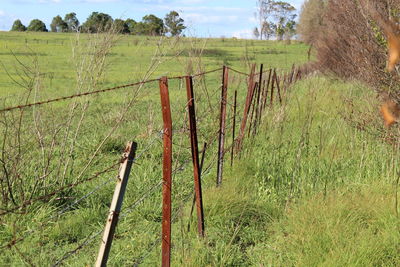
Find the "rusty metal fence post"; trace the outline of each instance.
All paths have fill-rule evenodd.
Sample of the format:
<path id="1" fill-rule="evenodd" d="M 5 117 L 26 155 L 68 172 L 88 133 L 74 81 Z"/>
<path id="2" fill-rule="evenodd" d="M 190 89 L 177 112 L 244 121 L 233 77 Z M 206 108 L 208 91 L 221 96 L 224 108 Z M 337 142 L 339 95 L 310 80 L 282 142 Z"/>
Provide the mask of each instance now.
<path id="1" fill-rule="evenodd" d="M 224 152 L 225 139 L 226 117 L 227 92 L 229 75 L 228 69 L 225 65 L 223 68 L 222 83 L 221 96 L 220 105 L 221 103 L 220 112 L 220 119 L 219 142 L 218 151 L 217 174 L 217 179 L 216 184 L 218 188 L 221 184 L 222 182 L 223 170 Z"/>
<path id="2" fill-rule="evenodd" d="M 258 125 L 261 119 L 261 114 L 260 103 L 262 90 L 263 72 L 263 64 L 260 64 L 260 70 L 258 86 L 259 86 L 257 94 L 256 109 L 256 113 L 254 125 L 253 135 L 256 135 Z"/>
<path id="3" fill-rule="evenodd" d="M 106 223 L 97 259 L 95 266 L 98 267 L 103 267 L 107 265 L 108 258 L 112 243 L 116 227 L 118 223 L 119 215 L 122 206 L 123 200 L 127 185 L 131 168 L 134 160 L 137 147 L 137 143 L 133 142 L 129 142 L 125 149 L 123 156 L 124 160 L 121 164 L 119 172 L 116 186 L 110 208 L 109 214 Z"/>
<path id="4" fill-rule="evenodd" d="M 231 168 L 233 165 L 234 150 L 235 142 L 235 135 L 236 123 L 236 119 L 237 101 L 237 90 L 235 90 L 234 95 L 233 115 L 233 120 L 232 133 L 231 158 L 230 157 L 231 163 L 230 161 Z"/>
<path id="5" fill-rule="evenodd" d="M 186 81 L 187 94 L 188 104 L 187 102 L 189 117 L 190 136 L 191 142 L 191 149 L 192 157 L 194 172 L 194 182 L 196 202 L 197 215 L 198 225 L 198 233 L 200 237 L 204 237 L 204 217 L 202 196 L 201 177 L 198 146 L 197 129 L 196 122 L 195 105 L 195 101 L 193 89 L 193 78 L 190 76 L 185 77 Z"/>
<path id="6" fill-rule="evenodd" d="M 247 94 L 243 117 L 241 123 L 239 134 L 236 144 L 236 154 L 240 151 L 242 147 L 243 139 L 245 135 L 246 126 L 248 118 L 248 115 L 251 107 L 254 89 L 254 76 L 256 65 L 257 64 L 253 64 L 251 70 L 249 77 Z"/>
<path id="7" fill-rule="evenodd" d="M 163 184 L 162 193 L 163 197 L 162 218 L 162 267 L 169 267 L 171 260 L 171 200 L 172 178 L 172 122 L 169 96 L 168 81 L 167 77 L 162 77 L 159 82 L 162 111 L 163 125 Z"/>

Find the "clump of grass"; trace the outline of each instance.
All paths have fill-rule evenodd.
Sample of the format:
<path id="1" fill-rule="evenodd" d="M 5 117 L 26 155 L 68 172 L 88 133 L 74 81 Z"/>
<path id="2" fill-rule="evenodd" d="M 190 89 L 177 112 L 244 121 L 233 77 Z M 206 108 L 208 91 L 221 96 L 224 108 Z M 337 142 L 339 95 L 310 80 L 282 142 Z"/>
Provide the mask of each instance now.
<path id="1" fill-rule="evenodd" d="M 290 208 L 283 219 L 276 222 L 273 227 L 274 237 L 270 239 L 269 246 L 262 244 L 255 246 L 251 254 L 253 264 L 259 264 L 279 266 L 397 266 L 400 261 L 400 256 L 399 252 L 400 246 L 398 241 L 400 237 L 399 231 L 400 223 L 393 210 L 393 198 L 391 186 L 375 183 L 370 185 L 343 188 L 329 192 L 326 196 L 318 194 Z"/>

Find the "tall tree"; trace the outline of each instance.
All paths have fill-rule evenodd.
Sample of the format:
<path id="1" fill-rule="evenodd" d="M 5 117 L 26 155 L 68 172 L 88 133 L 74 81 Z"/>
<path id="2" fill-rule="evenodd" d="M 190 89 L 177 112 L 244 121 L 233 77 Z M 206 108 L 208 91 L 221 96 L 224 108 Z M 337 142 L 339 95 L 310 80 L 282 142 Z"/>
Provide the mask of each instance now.
<path id="1" fill-rule="evenodd" d="M 78 31 L 80 23 L 76 16 L 76 13 L 72 12 L 65 15 L 64 20 L 66 22 L 68 29 L 69 32 L 74 32 Z"/>
<path id="2" fill-rule="evenodd" d="M 163 20 L 152 14 L 151 14 L 143 17 L 142 22 L 144 23 L 145 29 L 146 34 L 155 36 L 156 35 L 162 35 L 164 32 L 164 25 Z"/>
<path id="3" fill-rule="evenodd" d="M 45 24 L 41 20 L 37 19 L 33 19 L 30 23 L 28 27 L 27 26 L 27 31 L 45 32 L 49 32 L 48 31 Z"/>
<path id="4" fill-rule="evenodd" d="M 272 35 L 276 32 L 276 24 L 270 21 L 265 21 L 262 26 L 262 28 L 260 34 L 263 35 L 266 40 L 269 40 Z"/>
<path id="5" fill-rule="evenodd" d="M 306 0 L 303 4 L 301 10 L 299 18 L 299 22 L 297 26 L 297 32 L 302 40 L 310 45 L 314 45 L 325 24 L 324 21 L 324 17 L 326 10 L 327 0 Z"/>
<path id="6" fill-rule="evenodd" d="M 116 32 L 123 34 L 129 34 L 130 32 L 128 24 L 124 20 L 120 19 L 115 19 L 114 21 L 114 25 Z"/>
<path id="7" fill-rule="evenodd" d="M 164 20 L 165 21 L 166 31 L 170 33 L 172 36 L 176 36 L 181 34 L 184 29 L 186 29 L 186 26 L 184 26 L 184 21 L 181 17 L 180 19 L 179 13 L 175 11 L 171 11 L 171 12 L 167 14 Z"/>
<path id="8" fill-rule="evenodd" d="M 260 32 L 260 38 L 262 41 L 263 35 L 264 34 L 261 34 L 264 24 L 268 22 L 268 23 L 272 21 L 273 16 L 275 7 L 275 1 L 271 0 L 257 0 L 257 11 L 255 14 L 256 20 L 258 21 Z"/>
<path id="9" fill-rule="evenodd" d="M 128 18 L 125 22 L 128 27 L 130 33 L 133 34 L 137 31 L 136 30 L 137 22 L 135 20 Z"/>
<path id="10" fill-rule="evenodd" d="M 53 18 L 52 23 L 50 25 L 51 31 L 54 32 L 67 32 L 68 30 L 68 24 L 60 17 L 62 16 L 57 15 L 57 16 Z"/>
<path id="11" fill-rule="evenodd" d="M 90 15 L 82 26 L 82 30 L 86 32 L 93 33 L 103 32 L 108 30 L 112 28 L 113 20 L 111 16 L 107 14 L 103 13 L 96 12 L 92 12 L 92 14 Z"/>
<path id="12" fill-rule="evenodd" d="M 15 20 L 12 26 L 11 31 L 26 31 L 26 26 L 23 25 L 21 21 L 22 20 L 16 19 L 18 20 Z"/>
<path id="13" fill-rule="evenodd" d="M 289 3 L 281 1 L 279 1 L 274 3 L 274 16 L 277 22 L 277 24 L 276 35 L 278 40 L 282 40 L 285 34 L 294 31 L 295 21 L 294 21 L 297 15 L 295 13 L 296 9 Z M 290 27 L 294 29 L 291 29 L 287 28 L 288 25 Z"/>

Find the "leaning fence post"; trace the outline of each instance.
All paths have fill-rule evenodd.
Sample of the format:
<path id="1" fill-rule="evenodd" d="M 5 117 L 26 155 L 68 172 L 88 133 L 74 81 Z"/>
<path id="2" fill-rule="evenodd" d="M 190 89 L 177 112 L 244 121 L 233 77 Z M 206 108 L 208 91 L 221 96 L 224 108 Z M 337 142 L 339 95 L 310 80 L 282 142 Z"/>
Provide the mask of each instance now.
<path id="1" fill-rule="evenodd" d="M 256 135 L 259 122 L 261 119 L 261 112 L 260 108 L 261 92 L 262 88 L 263 72 L 263 64 L 260 64 L 260 70 L 258 86 L 259 86 L 257 94 L 256 111 L 255 121 L 254 124 L 253 135 Z"/>
<path id="2" fill-rule="evenodd" d="M 162 193 L 163 197 L 162 218 L 162 267 L 170 267 L 171 251 L 171 200 L 172 178 L 172 122 L 170 104 L 168 85 L 168 81 L 167 77 L 162 77 L 159 82 L 163 122 L 163 184 Z"/>
<path id="3" fill-rule="evenodd" d="M 282 98 L 280 88 L 280 80 L 277 74 L 276 73 L 275 71 L 275 79 L 277 87 L 278 96 L 279 98 L 280 104 L 282 104 Z"/>
<path id="4" fill-rule="evenodd" d="M 271 89 L 271 93 L 270 104 L 272 108 L 273 101 L 274 91 L 274 87 L 276 79 L 276 71 L 274 68 L 273 72 L 272 81 Z"/>
<path id="5" fill-rule="evenodd" d="M 269 72 L 266 88 L 265 91 L 265 96 L 263 102 L 263 110 L 264 110 L 267 104 L 268 95 L 268 91 L 271 81 L 272 74 L 272 70 L 270 67 Z"/>
<path id="6" fill-rule="evenodd" d="M 253 96 L 254 88 L 254 76 L 256 65 L 257 64 L 253 64 L 251 70 L 249 77 L 248 91 L 247 92 L 246 100 L 243 117 L 241 123 L 241 125 L 238 138 L 236 144 L 236 153 L 237 153 L 241 150 L 243 139 L 245 135 L 245 131 L 248 118 L 248 116 L 251 106 Z"/>
<path id="7" fill-rule="evenodd" d="M 194 181 L 196 201 L 197 214 L 198 224 L 198 233 L 200 237 L 204 237 L 204 217 L 202 195 L 201 178 L 198 147 L 197 130 L 196 122 L 195 105 L 194 95 L 193 88 L 193 78 L 190 76 L 186 76 L 186 83 L 188 104 L 189 121 L 190 131 L 191 147 L 192 157 L 194 172 Z"/>
<path id="8" fill-rule="evenodd" d="M 133 142 L 129 142 L 127 145 L 123 155 L 123 161 L 121 164 L 120 168 L 117 182 L 110 208 L 109 214 L 106 223 L 96 263 L 95 267 L 101 267 L 106 266 L 114 235 L 122 205 L 124 196 L 126 190 L 127 184 L 129 177 L 130 171 L 134 160 L 137 147 L 137 143 Z"/>
<path id="9" fill-rule="evenodd" d="M 225 137 L 226 119 L 226 112 L 227 94 L 228 80 L 229 76 L 228 69 L 225 65 L 223 68 L 222 86 L 221 95 L 220 121 L 219 142 L 218 151 L 217 174 L 217 187 L 221 185 L 222 181 L 223 170 L 224 152 Z"/>

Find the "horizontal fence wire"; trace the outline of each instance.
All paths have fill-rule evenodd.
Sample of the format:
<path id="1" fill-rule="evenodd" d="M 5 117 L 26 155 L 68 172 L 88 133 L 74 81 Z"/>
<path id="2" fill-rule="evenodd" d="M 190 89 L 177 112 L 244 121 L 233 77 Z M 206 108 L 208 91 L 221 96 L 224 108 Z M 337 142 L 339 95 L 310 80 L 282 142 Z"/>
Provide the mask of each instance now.
<path id="1" fill-rule="evenodd" d="M 109 88 L 82 93 L 51 99 L 16 106 L 9 107 L 2 109 L 0 109 L 0 113 L 5 112 L 6 112 L 18 109 L 22 109 L 35 106 L 38 106 L 50 103 L 77 98 L 85 96 L 103 93 L 117 90 L 132 87 L 149 83 L 159 81 L 159 79 L 150 79 L 152 80 L 147 80 L 134 83 L 127 84 Z M 195 73 L 192 77 L 202 76 L 205 75 L 222 70 L 222 68 L 212 70 L 196 74 Z M 176 76 L 178 77 L 173 77 L 168 79 L 181 79 L 187 76 Z"/>
<path id="2" fill-rule="evenodd" d="M 25 201 L 22 205 L 17 206 L 10 209 L 5 209 L 4 208 L 2 212 L 0 212 L 0 216 L 6 215 L 19 209 L 24 208 L 38 201 L 45 200 L 53 196 L 66 190 L 77 186 L 84 183 L 89 182 L 93 180 L 101 175 L 109 172 L 119 165 L 121 163 L 119 162 L 117 163 L 112 165 L 98 172 L 86 179 L 73 183 L 71 183 L 61 187 L 55 191 L 51 192 L 51 193 Z"/>

